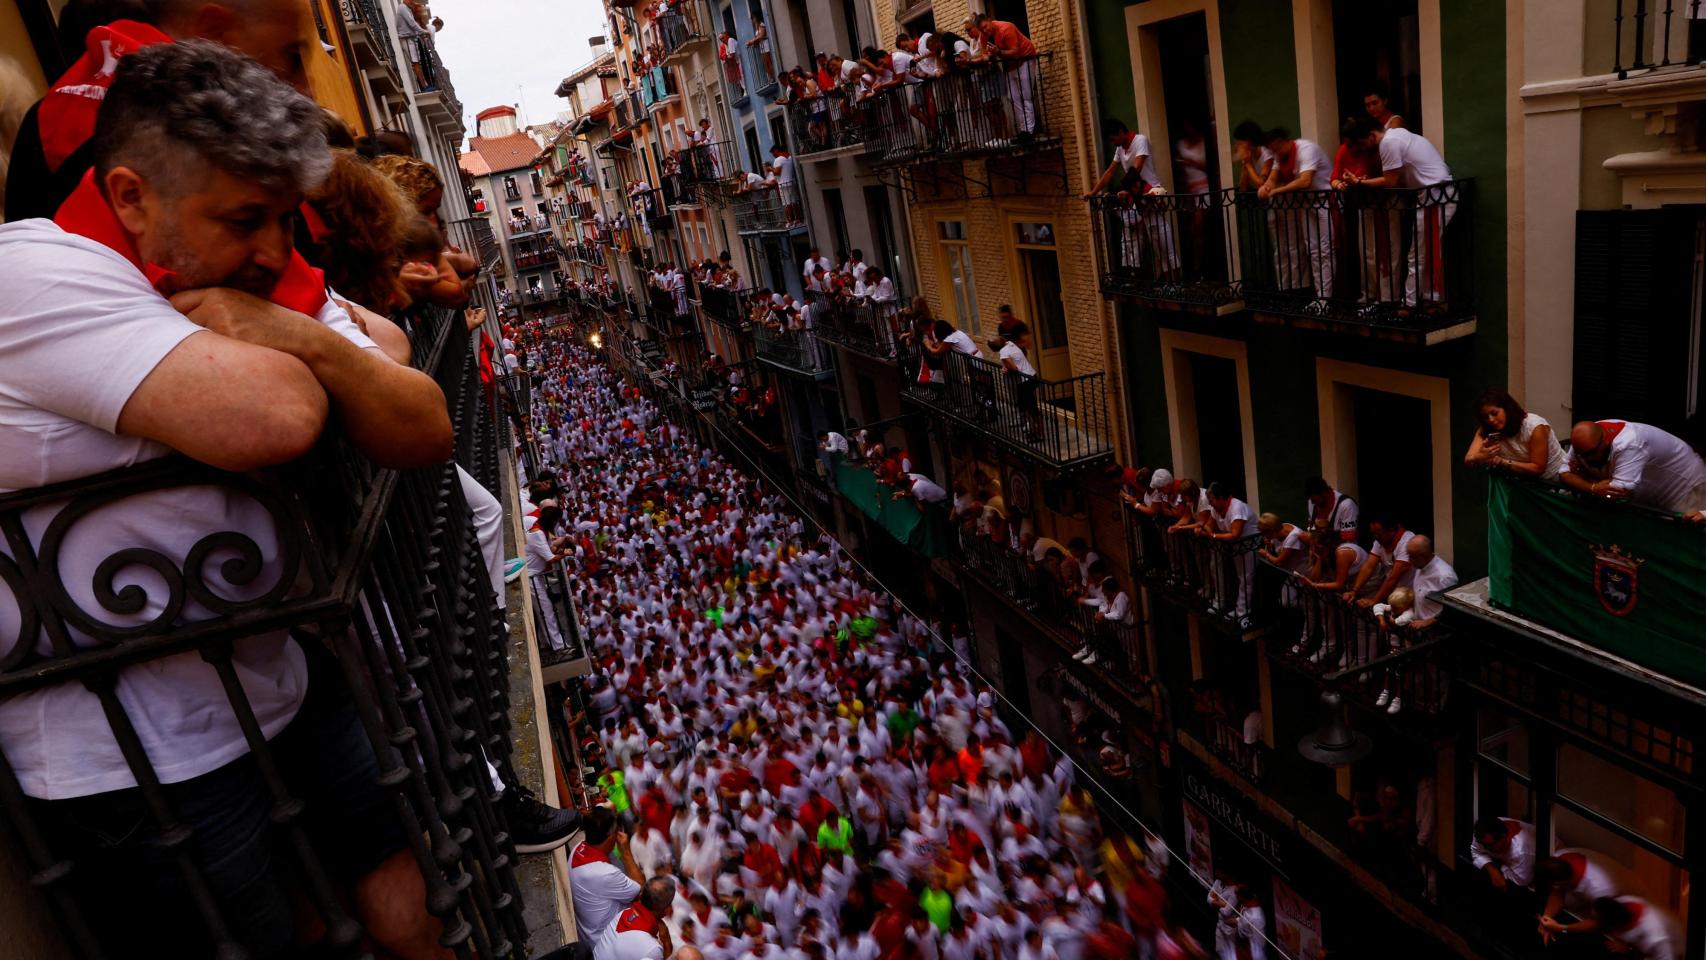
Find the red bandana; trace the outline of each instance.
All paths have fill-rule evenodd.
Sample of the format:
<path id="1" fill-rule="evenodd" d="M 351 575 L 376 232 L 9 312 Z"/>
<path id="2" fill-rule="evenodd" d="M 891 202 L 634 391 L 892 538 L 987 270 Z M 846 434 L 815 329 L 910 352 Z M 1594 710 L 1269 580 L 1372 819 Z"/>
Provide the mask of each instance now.
<path id="1" fill-rule="evenodd" d="M 95 182 L 94 171 L 89 170 L 55 215 L 55 222 L 63 231 L 91 239 L 121 254 L 144 274 L 150 284 L 165 297 L 180 292 L 175 273 L 156 264 L 143 262 L 130 235 L 121 224 Z M 315 317 L 327 303 L 324 275 L 293 252 L 290 261 L 268 298 L 277 305 Z"/>
<path id="2" fill-rule="evenodd" d="M 611 863 L 610 858 L 607 853 L 584 841 L 575 848 L 571 857 L 570 869 L 593 863 Z"/>
<path id="3" fill-rule="evenodd" d="M 38 108 L 38 120 L 44 157 L 49 168 L 55 171 L 92 136 L 101 104 L 111 83 L 119 59 L 136 50 L 155 44 L 172 42 L 172 38 L 152 26 L 129 20 L 119 20 L 90 30 L 86 37 L 86 52 L 50 89 Z"/>
<path id="4" fill-rule="evenodd" d="M 639 931 L 655 935 L 658 927 L 658 918 L 641 903 L 637 901 L 619 917 L 615 927 L 615 932 Z"/>

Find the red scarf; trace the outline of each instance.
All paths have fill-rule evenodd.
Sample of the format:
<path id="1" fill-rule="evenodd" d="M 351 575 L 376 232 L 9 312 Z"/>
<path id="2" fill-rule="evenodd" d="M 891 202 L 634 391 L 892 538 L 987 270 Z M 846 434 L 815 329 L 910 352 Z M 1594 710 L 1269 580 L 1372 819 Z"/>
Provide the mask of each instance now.
<path id="1" fill-rule="evenodd" d="M 584 841 L 574 849 L 570 863 L 571 869 L 593 863 L 611 863 L 608 853 Z"/>
<path id="2" fill-rule="evenodd" d="M 44 157 L 50 170 L 55 171 L 92 136 L 101 104 L 111 83 L 118 60 L 136 50 L 156 44 L 172 42 L 172 38 L 152 26 L 129 20 L 119 20 L 90 30 L 85 39 L 86 51 L 51 88 L 40 104 L 37 115 Z"/>
<path id="3" fill-rule="evenodd" d="M 620 916 L 615 925 L 615 932 L 639 931 L 655 936 L 658 928 L 658 918 L 640 902 L 636 901 Z"/>
<path id="4" fill-rule="evenodd" d="M 180 292 L 177 277 L 172 271 L 142 260 L 134 242 L 100 192 L 91 169 L 55 215 L 55 222 L 63 231 L 91 239 L 121 254 L 146 277 L 151 285 L 165 297 Z M 268 297 L 274 304 L 316 317 L 327 302 L 324 275 L 293 251 L 291 260 Z"/>

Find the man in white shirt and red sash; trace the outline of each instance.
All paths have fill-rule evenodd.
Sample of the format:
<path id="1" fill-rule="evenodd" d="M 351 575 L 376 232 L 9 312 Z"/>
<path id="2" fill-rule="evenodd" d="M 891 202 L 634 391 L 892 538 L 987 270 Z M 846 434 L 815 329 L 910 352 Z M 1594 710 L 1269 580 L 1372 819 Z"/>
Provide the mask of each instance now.
<path id="1" fill-rule="evenodd" d="M 628 848 L 626 834 L 621 831 L 614 810 L 600 806 L 589 812 L 584 819 L 585 838 L 572 852 L 570 862 L 570 884 L 578 932 L 583 943 L 596 944 L 625 906 L 641 893 L 642 875 Z"/>
<path id="2" fill-rule="evenodd" d="M 617 917 L 614 923 L 594 944 L 594 960 L 664 960 L 674 952 L 669 932 L 663 920 L 670 912 L 675 896 L 676 882 L 666 875 L 648 880 L 641 895 Z"/>

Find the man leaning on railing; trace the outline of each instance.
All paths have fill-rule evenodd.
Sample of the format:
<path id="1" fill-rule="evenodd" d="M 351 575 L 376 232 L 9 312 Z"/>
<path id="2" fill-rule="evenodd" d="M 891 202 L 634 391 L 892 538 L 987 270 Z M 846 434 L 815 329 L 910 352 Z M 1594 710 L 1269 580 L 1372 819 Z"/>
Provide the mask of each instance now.
<path id="1" fill-rule="evenodd" d="M 152 45 L 122 58 L 102 103 L 91 143 L 94 166 L 52 222 L 26 219 L 0 227 L 0 285 L 12 292 L 0 309 L 0 379 L 8 385 L 0 410 L 0 486 L 24 490 L 179 453 L 227 470 L 249 470 L 293 460 L 315 445 L 332 412 L 351 441 L 376 464 L 403 467 L 444 462 L 453 442 L 444 397 L 429 376 L 386 358 L 326 292 L 319 275 L 291 253 L 292 221 L 303 192 L 319 183 L 330 167 L 319 107 L 252 61 L 207 42 Z M 100 866 L 76 873 L 91 901 L 123 915 L 102 925 L 123 954 L 194 954 L 198 930 L 176 862 L 153 854 L 150 842 L 169 840 L 143 809 L 135 778 L 94 692 L 63 683 L 16 696 L 0 706 L 0 744 L 54 843 L 100 856 Z M 263 956 L 294 943 L 295 925 L 287 888 L 268 858 L 270 795 L 248 756 L 248 744 L 213 667 L 188 651 L 119 673 L 117 697 L 194 844 L 236 940 Z M 335 799 L 339 815 L 311 823 L 309 832 L 340 880 L 352 885 L 356 910 L 370 934 L 397 956 L 436 956 L 438 923 L 426 913 L 422 883 L 366 737 L 346 699 L 311 685 L 304 651 L 282 631 L 250 636 L 232 656 L 255 718 L 297 787 Z M 139 493 L 105 506 L 106 527 L 130 550 L 149 550 L 182 566 L 207 527 L 238 532 L 258 544 L 263 564 L 277 564 L 279 531 L 252 500 L 222 486 L 198 486 Z M 111 549 L 90 543 L 61 555 L 59 575 L 75 602 L 101 607 L 90 592 Z M 192 598 L 179 616 L 186 621 L 213 615 Z M 152 608 L 124 619 L 133 626 L 161 613 Z"/>

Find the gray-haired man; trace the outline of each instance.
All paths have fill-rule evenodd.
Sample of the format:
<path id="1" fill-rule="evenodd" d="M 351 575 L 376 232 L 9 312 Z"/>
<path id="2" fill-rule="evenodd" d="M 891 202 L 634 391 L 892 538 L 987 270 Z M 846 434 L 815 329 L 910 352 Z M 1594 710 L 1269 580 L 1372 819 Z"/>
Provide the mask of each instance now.
<path id="1" fill-rule="evenodd" d="M 374 460 L 399 468 L 443 461 L 452 439 L 444 398 L 429 376 L 389 360 L 311 283 L 285 291 L 295 208 L 330 168 L 318 107 L 257 63 L 207 41 L 149 46 L 120 60 L 91 139 L 94 165 L 53 222 L 32 218 L 0 228 L 0 384 L 0 490 L 31 489 L 177 453 L 235 471 L 293 460 L 312 447 L 334 408 L 347 435 Z M 98 931 L 113 954 L 206 955 L 211 946 L 193 899 L 96 696 L 78 683 L 32 690 L 0 704 L 0 744 L 59 854 L 79 863 L 74 879 L 104 912 Z M 394 956 L 437 957 L 438 923 L 424 911 L 425 893 L 366 737 L 338 685 L 313 678 L 303 649 L 282 631 L 245 637 L 231 655 L 255 718 L 294 794 L 308 803 L 304 824 L 371 937 Z M 184 653 L 120 671 L 116 694 L 171 805 L 234 940 L 258 957 L 285 954 L 295 941 L 291 886 L 274 862 L 270 795 L 216 673 L 194 653 Z M 279 533 L 265 508 L 231 489 L 201 485 L 131 495 L 104 507 L 104 534 L 183 566 L 208 532 L 233 531 L 253 540 L 262 566 L 250 585 L 262 592 L 281 578 Z M 102 538 L 68 538 L 58 557 L 59 576 L 73 603 L 125 628 L 159 616 L 158 600 L 128 616 L 93 595 L 98 570 L 116 547 Z M 178 616 L 187 622 L 215 616 L 193 595 Z M 35 520 L 45 522 L 59 507 L 46 503 Z M 97 642 L 73 630 L 78 646 Z"/>

